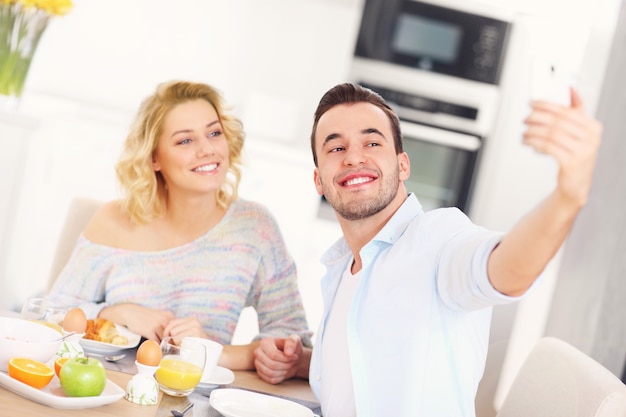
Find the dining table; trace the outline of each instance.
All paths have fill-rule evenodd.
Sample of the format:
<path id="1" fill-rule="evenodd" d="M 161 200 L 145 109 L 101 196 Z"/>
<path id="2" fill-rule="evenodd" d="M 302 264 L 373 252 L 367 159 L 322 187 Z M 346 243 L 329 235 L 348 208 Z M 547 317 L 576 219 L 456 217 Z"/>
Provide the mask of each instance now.
<path id="1" fill-rule="evenodd" d="M 42 404 L 14 392 L 0 385 L 0 415 L 5 416 L 34 417 L 104 417 L 108 416 L 159 417 L 172 416 L 172 410 L 182 411 L 190 403 L 194 404 L 184 417 L 222 417 L 220 413 L 210 405 L 210 395 L 214 390 L 227 388 L 250 391 L 288 400 L 299 404 L 312 410 L 315 415 L 321 415 L 319 403 L 311 390 L 307 380 L 296 378 L 290 379 L 277 384 L 271 384 L 262 380 L 255 371 L 234 371 L 234 380 L 230 383 L 222 385 L 199 386 L 190 395 L 182 397 L 174 397 L 159 391 L 157 405 L 142 405 L 134 403 L 124 398 L 102 406 L 75 409 L 57 408 Z M 136 348 L 123 350 L 124 358 L 115 362 L 108 361 L 103 357 L 99 357 L 106 369 L 107 379 L 125 391 L 131 378 L 137 373 L 135 362 Z"/>
<path id="2" fill-rule="evenodd" d="M 123 417 L 127 416 L 140 417 L 161 417 L 172 416 L 171 410 L 183 410 L 191 401 L 195 405 L 186 413 L 184 417 L 199 417 L 221 416 L 209 403 L 210 393 L 214 390 L 197 389 L 187 397 L 174 397 L 160 392 L 158 404 L 153 406 L 135 404 L 123 398 L 113 403 L 95 408 L 73 409 L 65 409 L 55 408 L 40 404 L 0 387 L 0 399 L 2 415 L 25 417 L 63 417 L 70 416 L 93 417 L 105 417 L 110 416 Z M 260 379 L 254 371 L 234 371 L 235 377 L 233 383 L 213 389 L 226 388 L 238 388 L 266 394 L 293 401 L 312 409 L 314 413 L 319 414 L 319 404 L 310 389 L 306 380 L 302 379 L 291 379 L 275 385 L 267 383 Z M 107 378 L 124 390 L 128 382 L 133 375 L 107 369 Z"/>

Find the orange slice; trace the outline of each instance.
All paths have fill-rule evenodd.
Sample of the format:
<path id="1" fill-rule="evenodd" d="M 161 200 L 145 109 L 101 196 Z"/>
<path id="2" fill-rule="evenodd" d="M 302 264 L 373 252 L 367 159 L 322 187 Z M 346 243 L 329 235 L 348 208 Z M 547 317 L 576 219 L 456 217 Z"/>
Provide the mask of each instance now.
<path id="1" fill-rule="evenodd" d="M 32 359 L 16 357 L 17 358 L 11 358 L 8 363 L 8 374 L 12 377 L 26 384 L 38 389 L 45 387 L 52 379 L 55 373 L 50 367 L 43 363 Z"/>
<path id="2" fill-rule="evenodd" d="M 59 374 L 62 367 L 70 358 L 68 357 L 59 357 L 55 359 L 54 366 L 55 373 L 59 378 Z"/>

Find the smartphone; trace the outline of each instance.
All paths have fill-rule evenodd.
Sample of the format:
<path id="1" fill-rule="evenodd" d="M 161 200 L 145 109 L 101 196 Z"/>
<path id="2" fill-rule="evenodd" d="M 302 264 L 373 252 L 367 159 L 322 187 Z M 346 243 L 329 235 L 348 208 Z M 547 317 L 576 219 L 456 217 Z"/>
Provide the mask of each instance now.
<path id="1" fill-rule="evenodd" d="M 563 63 L 543 57 L 537 57 L 532 61 L 531 78 L 531 99 L 551 102 L 567 106 L 571 105 L 570 89 L 571 79 L 569 72 Z"/>

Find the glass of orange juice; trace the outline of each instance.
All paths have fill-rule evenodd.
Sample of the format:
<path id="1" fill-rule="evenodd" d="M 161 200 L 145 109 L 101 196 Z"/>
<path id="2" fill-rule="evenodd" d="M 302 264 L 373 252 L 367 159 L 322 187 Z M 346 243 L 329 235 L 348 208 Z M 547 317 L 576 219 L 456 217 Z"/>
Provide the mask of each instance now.
<path id="1" fill-rule="evenodd" d="M 158 368 L 154 376 L 161 390 L 166 394 L 174 396 L 186 396 L 190 394 L 200 382 L 204 370 L 206 353 L 204 346 L 199 342 L 187 339 L 184 339 L 180 345 L 176 345 L 171 337 L 162 340 L 161 345 L 162 358 Z"/>

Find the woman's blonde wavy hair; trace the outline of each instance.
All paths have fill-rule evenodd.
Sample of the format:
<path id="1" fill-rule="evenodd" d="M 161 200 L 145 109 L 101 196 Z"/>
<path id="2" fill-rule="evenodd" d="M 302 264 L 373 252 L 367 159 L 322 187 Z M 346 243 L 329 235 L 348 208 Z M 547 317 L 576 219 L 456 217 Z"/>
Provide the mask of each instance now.
<path id="1" fill-rule="evenodd" d="M 215 109 L 228 142 L 229 154 L 229 171 L 223 184 L 217 193 L 217 204 L 225 209 L 237 198 L 239 182 L 241 178 L 242 152 L 245 136 L 242 123 L 239 119 L 228 113 L 229 108 L 218 90 L 206 84 L 181 81 L 170 81 L 159 85 L 154 93 L 143 101 L 132 125 L 119 160 L 115 168 L 117 177 L 122 189 L 122 209 L 128 213 L 132 221 L 138 224 L 144 224 L 163 215 L 166 208 L 167 187 L 162 174 L 153 170 L 152 159 L 162 132 L 165 116 L 177 105 L 193 100 L 202 99 L 210 103 Z"/>

